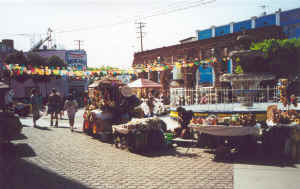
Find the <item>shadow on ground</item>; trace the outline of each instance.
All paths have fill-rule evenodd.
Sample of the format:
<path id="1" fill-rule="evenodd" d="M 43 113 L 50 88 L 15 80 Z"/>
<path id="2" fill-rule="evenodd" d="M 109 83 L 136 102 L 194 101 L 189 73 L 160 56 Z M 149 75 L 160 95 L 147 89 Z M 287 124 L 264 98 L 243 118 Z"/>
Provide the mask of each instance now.
<path id="1" fill-rule="evenodd" d="M 243 153 L 239 152 L 232 152 L 224 155 L 218 156 L 215 155 L 214 161 L 238 164 L 259 165 L 269 166 L 288 167 L 296 167 L 294 162 L 288 157 L 282 154 L 268 154 L 262 151 L 261 147 L 259 145 L 258 147 L 255 151 Z M 214 154 L 216 152 L 213 150 L 205 150 L 205 152 Z"/>
<path id="2" fill-rule="evenodd" d="M 34 129 L 38 129 L 47 131 L 51 131 L 52 129 L 48 127 L 45 127 L 37 125 L 35 128 L 34 126 Z M 32 127 L 33 128 L 32 126 L 26 125 L 23 124 L 23 127 Z"/>
<path id="3" fill-rule="evenodd" d="M 166 148 L 155 150 L 151 150 L 144 152 L 140 152 L 136 153 L 138 154 L 149 157 L 153 157 L 168 156 L 173 156 L 181 158 L 182 157 L 194 158 L 198 158 L 201 157 L 201 154 L 196 153 L 192 153 L 191 150 L 186 149 L 186 148 L 182 150 L 182 152 L 177 149 L 178 148 L 172 147 L 170 148 Z"/>
<path id="4" fill-rule="evenodd" d="M 49 170 L 42 168 L 27 160 L 28 159 L 23 157 L 32 157 L 36 155 L 32 148 L 26 144 L 6 144 L 5 153 L 0 153 L 0 183 L 1 189 L 41 189 L 39 188 L 46 189 L 89 189 L 89 187 L 85 186 L 77 181 L 69 179 Z"/>

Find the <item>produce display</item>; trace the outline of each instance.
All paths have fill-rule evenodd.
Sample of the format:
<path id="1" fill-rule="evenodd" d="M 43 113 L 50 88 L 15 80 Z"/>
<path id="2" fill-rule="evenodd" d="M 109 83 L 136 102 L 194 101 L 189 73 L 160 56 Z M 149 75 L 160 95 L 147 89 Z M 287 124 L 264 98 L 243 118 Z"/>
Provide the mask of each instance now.
<path id="1" fill-rule="evenodd" d="M 84 132 L 85 132 L 94 136 L 103 134 L 104 133 L 111 133 L 112 129 L 111 130 L 112 125 L 126 123 L 131 120 L 132 116 L 142 116 L 141 111 L 135 108 L 140 104 L 139 99 L 131 92 L 129 87 L 128 87 L 120 81 L 113 78 L 105 78 L 101 80 L 96 82 L 94 86 L 89 88 L 90 100 L 90 104 L 86 106 L 86 109 L 84 115 L 84 124 L 83 122 Z"/>
<path id="2" fill-rule="evenodd" d="M 113 127 L 116 131 L 125 129 L 127 133 L 132 130 L 144 130 L 142 131 L 151 130 L 161 130 L 166 131 L 166 125 L 164 121 L 158 118 L 143 118 L 141 119 L 135 119 L 125 124 L 118 125 Z"/>
<path id="3" fill-rule="evenodd" d="M 291 109 L 291 105 L 292 105 L 297 108 L 297 100 L 296 96 L 291 92 L 293 92 L 290 87 L 289 83 L 287 79 L 281 79 L 279 80 L 280 86 L 279 85 L 280 97 L 280 101 L 283 105 L 283 106 L 288 108 L 284 110 L 279 109 L 277 105 L 272 105 L 268 107 L 267 112 L 267 124 L 271 126 L 282 124 L 289 124 L 293 125 L 300 124 L 300 114 L 295 110 Z"/>
<path id="4" fill-rule="evenodd" d="M 161 120 L 157 118 L 145 118 L 133 120 L 126 124 L 119 125 L 113 126 L 114 143 L 117 148 L 125 148 L 131 151 L 136 152 L 141 152 L 149 150 L 153 150 L 158 149 L 162 147 L 166 144 L 165 138 L 163 133 L 166 131 L 166 124 Z"/>
<path id="5" fill-rule="evenodd" d="M 194 117 L 191 121 L 190 123 L 194 125 L 211 126 L 222 125 L 229 126 L 252 126 L 256 125 L 257 122 L 255 114 L 250 113 L 248 114 L 237 114 L 233 115 L 230 117 L 225 117 L 219 118 L 214 115 L 209 115 L 209 116 L 204 118 L 200 117 Z"/>

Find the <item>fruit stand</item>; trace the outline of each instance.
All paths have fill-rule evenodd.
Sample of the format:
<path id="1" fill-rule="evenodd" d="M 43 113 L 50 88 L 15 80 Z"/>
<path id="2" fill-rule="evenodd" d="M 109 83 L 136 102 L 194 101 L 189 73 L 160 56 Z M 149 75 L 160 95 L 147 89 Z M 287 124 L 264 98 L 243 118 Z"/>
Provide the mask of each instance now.
<path id="1" fill-rule="evenodd" d="M 147 150 L 154 150 L 159 149 L 163 147 L 165 143 L 164 133 L 166 130 L 166 124 L 161 119 L 157 118 L 144 118 L 142 119 L 137 119 L 133 120 L 128 123 L 119 125 L 115 125 L 111 128 L 113 128 L 114 143 L 117 148 L 128 149 L 134 152 L 143 152 Z"/>
<path id="2" fill-rule="evenodd" d="M 105 78 L 101 80 L 96 82 L 89 87 L 89 97 L 91 101 L 91 104 L 87 105 L 83 116 L 84 117 L 83 128 L 84 132 L 95 137 L 98 136 L 104 141 L 110 141 L 112 137 L 112 125 L 114 125 L 126 123 L 131 120 L 133 112 L 135 107 L 139 105 L 140 103 L 136 96 L 131 93 L 130 88 L 126 86 L 120 81 L 113 78 Z"/>

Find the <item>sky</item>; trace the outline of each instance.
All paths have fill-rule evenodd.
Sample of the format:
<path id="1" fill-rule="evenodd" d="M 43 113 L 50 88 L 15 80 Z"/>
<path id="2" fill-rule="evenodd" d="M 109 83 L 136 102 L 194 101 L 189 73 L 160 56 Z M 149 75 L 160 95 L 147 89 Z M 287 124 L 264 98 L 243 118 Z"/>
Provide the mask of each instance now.
<path id="1" fill-rule="evenodd" d="M 89 67 L 111 66 L 121 68 L 129 68 L 132 64 L 134 53 L 141 52 L 139 35 L 136 22 L 145 22 L 143 42 L 143 49 L 148 50 L 178 44 L 180 40 L 190 37 L 196 37 L 196 30 L 201 30 L 209 28 L 212 26 L 219 26 L 248 19 L 254 16 L 259 16 L 265 11 L 269 14 L 273 13 L 279 9 L 288 10 L 300 7 L 300 0 L 49 0 L 0 0 L 0 40 L 5 39 L 14 39 L 15 49 L 19 50 L 28 51 L 33 43 L 39 40 L 45 38 L 49 26 L 53 31 L 53 39 L 58 48 L 63 48 L 69 50 L 77 49 L 78 46 L 75 40 L 82 40 L 81 46 L 87 53 L 87 61 Z"/>

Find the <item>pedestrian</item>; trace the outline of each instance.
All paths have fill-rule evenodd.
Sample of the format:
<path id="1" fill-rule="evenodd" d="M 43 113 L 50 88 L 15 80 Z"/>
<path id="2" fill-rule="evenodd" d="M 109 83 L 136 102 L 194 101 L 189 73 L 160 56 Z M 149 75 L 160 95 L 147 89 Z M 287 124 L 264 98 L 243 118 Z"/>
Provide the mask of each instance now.
<path id="1" fill-rule="evenodd" d="M 62 97 L 61 95 L 61 102 L 60 104 L 59 117 L 61 121 L 63 119 L 64 111 L 65 97 Z"/>
<path id="2" fill-rule="evenodd" d="M 60 111 L 61 107 L 61 98 L 59 94 L 56 90 L 57 89 L 53 88 L 51 94 L 49 95 L 48 104 L 48 113 L 49 113 L 51 117 L 50 126 L 53 126 L 53 119 L 57 120 L 56 121 L 55 124 L 55 127 L 58 127 L 58 115 Z"/>
<path id="3" fill-rule="evenodd" d="M 67 112 L 67 114 L 69 119 L 69 123 L 71 131 L 72 132 L 73 132 L 75 117 L 76 111 L 77 113 L 78 104 L 75 99 L 74 99 L 72 95 L 69 95 L 67 98 L 67 99 L 64 106 L 64 110 L 68 111 Z"/>
<path id="4" fill-rule="evenodd" d="M 37 89 L 32 89 L 31 92 L 32 94 L 30 98 L 30 102 L 32 106 L 33 123 L 33 127 L 37 127 L 36 122 L 41 116 L 40 113 L 40 111 L 42 107 L 42 98 L 39 94 Z"/>
<path id="5" fill-rule="evenodd" d="M 153 116 L 154 104 L 154 97 L 152 91 L 148 93 L 148 98 L 147 103 L 149 107 L 150 115 L 151 118 Z"/>

